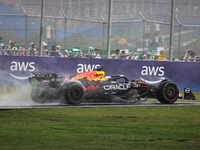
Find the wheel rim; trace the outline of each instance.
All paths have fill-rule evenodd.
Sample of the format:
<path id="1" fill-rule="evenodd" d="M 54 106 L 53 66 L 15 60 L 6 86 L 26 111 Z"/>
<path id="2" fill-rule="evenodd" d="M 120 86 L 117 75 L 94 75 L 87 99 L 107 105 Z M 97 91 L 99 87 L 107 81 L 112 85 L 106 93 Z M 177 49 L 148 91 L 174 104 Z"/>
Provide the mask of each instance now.
<path id="1" fill-rule="evenodd" d="M 82 90 L 80 88 L 74 87 L 71 89 L 71 93 L 70 91 L 72 99 L 77 100 L 79 100 L 82 96 Z"/>
<path id="2" fill-rule="evenodd" d="M 173 93 L 172 89 L 171 91 L 170 89 L 168 92 L 168 95 L 172 95 Z"/>
<path id="3" fill-rule="evenodd" d="M 178 95 L 178 90 L 174 84 L 168 84 L 165 88 L 164 92 L 165 94 L 165 98 L 166 96 L 167 100 L 172 101 L 176 100 Z"/>

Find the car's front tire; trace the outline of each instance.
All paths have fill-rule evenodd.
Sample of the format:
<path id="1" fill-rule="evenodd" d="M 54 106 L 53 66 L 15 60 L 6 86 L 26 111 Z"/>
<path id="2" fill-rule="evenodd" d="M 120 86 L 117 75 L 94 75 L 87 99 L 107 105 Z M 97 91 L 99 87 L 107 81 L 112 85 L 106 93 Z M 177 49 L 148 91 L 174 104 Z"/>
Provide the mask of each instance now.
<path id="1" fill-rule="evenodd" d="M 163 104 L 172 104 L 176 102 L 179 96 L 179 90 L 177 86 L 174 82 L 168 81 L 164 81 L 160 83 L 157 88 L 157 99 Z"/>

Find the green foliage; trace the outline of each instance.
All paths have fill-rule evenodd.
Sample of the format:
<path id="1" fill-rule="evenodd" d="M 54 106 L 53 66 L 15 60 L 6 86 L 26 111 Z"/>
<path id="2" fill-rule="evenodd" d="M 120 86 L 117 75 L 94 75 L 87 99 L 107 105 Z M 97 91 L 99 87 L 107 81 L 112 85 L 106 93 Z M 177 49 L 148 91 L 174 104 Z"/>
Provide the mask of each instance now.
<path id="1" fill-rule="evenodd" d="M 104 39 L 104 45 L 103 42 L 103 38 L 99 38 L 93 39 L 84 37 L 82 34 L 78 33 L 75 33 L 71 35 L 66 37 L 66 47 L 64 47 L 64 38 L 54 41 L 50 44 L 54 45 L 52 44 L 60 45 L 61 47 L 61 49 L 71 49 L 77 47 L 79 47 L 84 50 L 87 50 L 89 46 L 93 46 L 91 47 L 102 49 L 100 50 L 107 49 L 107 38 Z M 25 45 L 25 37 L 21 37 L 16 35 L 15 33 L 5 30 L 1 32 L 0 35 L 3 39 L 4 44 L 8 44 L 9 40 L 12 40 L 17 41 L 17 44 L 21 44 Z M 29 46 L 29 43 L 32 42 L 39 43 L 39 32 L 32 32 L 28 33 L 26 41 L 28 42 L 26 44 L 28 49 Z M 129 44 L 120 44 L 116 41 L 112 41 L 114 42 L 111 42 L 111 48 L 112 50 L 119 49 L 134 49 L 133 47 L 128 45 Z M 37 48 L 39 45 L 38 43 Z M 51 45 L 48 46 L 51 47 Z"/>
<path id="2" fill-rule="evenodd" d="M 1 38 L 2 36 L 3 41 L 2 41 L 5 45 L 9 45 L 8 44 L 10 40 L 14 40 L 14 41 L 19 39 L 21 37 L 19 37 L 14 33 L 10 31 L 6 30 L 3 30 L 0 34 Z"/>
<path id="3" fill-rule="evenodd" d="M 104 43 L 104 47 L 103 44 L 103 39 L 101 38 L 95 39 L 91 39 L 85 38 L 82 34 L 76 33 L 71 35 L 67 37 L 66 38 L 66 47 L 67 49 L 71 49 L 75 47 L 81 47 L 79 48 L 87 50 L 89 46 L 91 46 L 95 48 L 104 49 L 106 49 L 107 45 L 106 37 L 104 40 L 105 40 Z M 111 42 L 111 49 L 114 50 L 118 48 L 119 49 L 132 49 L 134 48 L 126 44 L 118 44 L 120 43 L 113 41 L 115 42 Z M 64 39 L 62 39 L 64 38 L 60 39 L 56 42 L 63 47 L 64 47 Z"/>

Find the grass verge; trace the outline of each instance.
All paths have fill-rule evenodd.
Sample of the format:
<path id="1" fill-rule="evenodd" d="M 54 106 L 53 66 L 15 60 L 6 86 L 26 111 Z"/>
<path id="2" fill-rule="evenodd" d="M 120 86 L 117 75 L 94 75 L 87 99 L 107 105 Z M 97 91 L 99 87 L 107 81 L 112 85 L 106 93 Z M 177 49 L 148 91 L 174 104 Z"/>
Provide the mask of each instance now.
<path id="1" fill-rule="evenodd" d="M 136 106 L 132 107 L 99 108 L 69 108 L 47 109 L 37 109 L 15 110 L 0 111 L 0 149 L 8 150 L 11 149 L 20 150 L 45 149 L 49 150 L 54 149 L 100 149 L 104 150 L 111 149 L 115 150 L 128 149 L 179 149 L 183 150 L 190 149 L 200 149 L 200 106 L 181 106 L 177 107 L 173 106 L 167 107 L 143 107 Z"/>

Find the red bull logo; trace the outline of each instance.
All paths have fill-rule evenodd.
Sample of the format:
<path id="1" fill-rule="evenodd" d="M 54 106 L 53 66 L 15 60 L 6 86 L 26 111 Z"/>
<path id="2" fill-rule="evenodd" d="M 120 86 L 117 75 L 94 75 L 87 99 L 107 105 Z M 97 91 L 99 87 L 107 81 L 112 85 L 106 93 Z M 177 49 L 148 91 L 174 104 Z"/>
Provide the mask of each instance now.
<path id="1" fill-rule="evenodd" d="M 105 74 L 103 71 L 88 71 L 90 72 L 85 72 L 78 74 L 74 77 L 72 78 L 73 80 L 82 79 L 85 77 L 88 79 L 86 80 L 93 81 L 98 81 L 100 80 L 103 81 L 107 80 L 104 78 Z"/>

